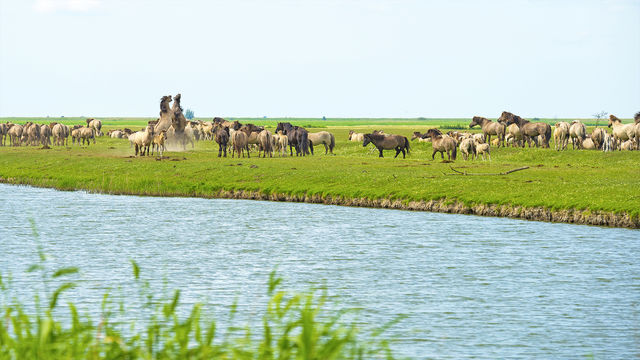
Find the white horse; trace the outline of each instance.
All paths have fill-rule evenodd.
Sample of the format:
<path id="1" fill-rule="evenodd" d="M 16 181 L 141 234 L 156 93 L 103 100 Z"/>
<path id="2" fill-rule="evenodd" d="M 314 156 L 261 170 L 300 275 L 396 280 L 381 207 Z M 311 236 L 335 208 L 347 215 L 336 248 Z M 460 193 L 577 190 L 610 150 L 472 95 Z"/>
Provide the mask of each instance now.
<path id="1" fill-rule="evenodd" d="M 554 136 L 555 148 L 557 151 L 566 149 L 568 142 L 570 130 L 570 125 L 566 122 L 559 122 L 555 124 Z"/>
<path id="2" fill-rule="evenodd" d="M 154 126 L 150 124 L 148 124 L 144 131 L 139 131 L 131 135 L 129 139 L 135 146 L 135 154 L 137 157 L 140 151 L 140 156 L 145 156 L 145 151 L 147 155 L 149 155 L 149 151 L 153 140 Z"/>

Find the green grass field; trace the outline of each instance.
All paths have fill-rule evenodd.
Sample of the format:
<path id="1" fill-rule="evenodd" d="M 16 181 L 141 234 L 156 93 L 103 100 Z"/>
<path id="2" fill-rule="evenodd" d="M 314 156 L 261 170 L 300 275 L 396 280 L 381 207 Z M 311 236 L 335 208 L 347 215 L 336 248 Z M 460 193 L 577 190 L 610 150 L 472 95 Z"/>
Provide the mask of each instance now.
<path id="1" fill-rule="evenodd" d="M 197 143 L 195 149 L 182 152 L 165 152 L 167 159 L 159 160 L 153 157 L 134 157 L 127 140 L 99 137 L 96 144 L 85 147 L 75 145 L 44 150 L 37 147 L 0 147 L 0 176 L 9 182 L 51 187 L 67 190 L 80 189 L 97 192 L 162 196 L 188 196 L 211 197 L 221 190 L 240 190 L 261 192 L 266 194 L 315 195 L 346 198 L 391 199 L 405 201 L 441 199 L 461 202 L 468 205 L 489 204 L 529 207 L 545 207 L 553 210 L 578 209 L 625 213 L 637 218 L 640 212 L 640 151 L 604 153 L 600 151 L 570 150 L 558 152 L 552 149 L 491 148 L 492 161 L 463 161 L 460 155 L 455 163 L 443 163 L 438 155 L 431 161 L 431 144 L 412 142 L 411 156 L 394 159 L 392 151 L 385 152 L 385 158 L 381 158 L 368 147 L 347 140 L 349 129 L 360 131 L 379 129 L 409 137 L 413 131 L 424 131 L 429 128 L 457 124 L 469 124 L 466 119 L 353 119 L 343 120 L 289 119 L 292 123 L 308 126 L 310 131 L 327 130 L 336 135 L 335 156 L 324 155 L 324 148 L 316 147 L 316 156 L 259 158 L 222 158 L 217 158 L 217 145 L 210 141 Z M 147 119 L 115 119 L 104 119 L 103 132 L 110 128 L 141 127 Z M 497 173 L 524 166 L 531 168 L 504 176 L 449 176 L 451 167 L 472 173 Z M 251 120 L 272 130 L 278 119 Z M 79 123 L 83 119 L 66 119 L 72 123 Z"/>

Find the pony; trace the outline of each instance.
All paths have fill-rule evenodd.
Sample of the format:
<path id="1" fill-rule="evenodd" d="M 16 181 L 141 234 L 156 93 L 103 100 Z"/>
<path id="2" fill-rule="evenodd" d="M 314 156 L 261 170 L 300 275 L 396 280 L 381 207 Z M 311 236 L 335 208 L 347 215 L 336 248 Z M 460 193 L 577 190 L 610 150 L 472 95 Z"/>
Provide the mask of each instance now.
<path id="1" fill-rule="evenodd" d="M 259 148 L 258 152 L 258 156 L 259 158 L 261 149 L 263 153 L 263 157 L 265 157 L 265 159 L 268 152 L 270 158 L 271 156 L 272 158 L 272 151 L 273 153 L 272 144 L 272 133 L 267 130 L 263 130 L 258 134 Z"/>
<path id="2" fill-rule="evenodd" d="M 578 120 L 573 120 L 569 130 L 569 134 L 572 141 L 572 147 L 574 150 L 577 146 L 579 150 L 582 146 L 583 139 L 586 137 L 586 129 L 585 125 Z"/>
<path id="3" fill-rule="evenodd" d="M 612 134 L 614 138 L 618 143 L 622 144 L 623 141 L 634 140 L 636 131 L 635 124 L 622 124 L 620 119 L 613 115 L 610 115 L 609 118 L 608 127 L 612 127 Z M 621 150 L 621 148 L 618 149 Z"/>
<path id="4" fill-rule="evenodd" d="M 153 140 L 154 131 L 154 127 L 152 124 L 148 124 L 144 130 L 145 131 L 139 131 L 133 134 L 128 138 L 132 141 L 135 146 L 135 156 L 138 156 L 139 152 L 141 156 L 149 155 L 149 151 Z M 168 130 L 160 130 L 159 132 L 166 131 Z"/>
<path id="5" fill-rule="evenodd" d="M 290 155 L 293 156 L 293 152 L 292 150 L 295 146 L 296 152 L 296 156 L 304 156 L 309 154 L 309 146 L 308 131 L 302 127 L 294 126 L 289 123 L 283 122 L 278 123 L 275 132 L 282 131 L 288 138 L 288 142 L 290 150 Z"/>
<path id="6" fill-rule="evenodd" d="M 5 143 L 6 137 L 8 133 L 9 128 L 8 123 L 0 123 L 0 146 L 5 146 Z"/>
<path id="7" fill-rule="evenodd" d="M 83 147 L 85 144 L 85 140 L 87 147 L 90 143 L 90 140 L 93 139 L 93 143 L 95 144 L 96 143 L 95 136 L 95 130 L 94 128 L 86 127 L 82 127 L 76 130 L 78 130 L 79 131 L 78 136 L 78 144 L 80 143 L 80 139 L 82 139 L 82 143 Z"/>
<path id="8" fill-rule="evenodd" d="M 491 135 L 496 135 L 500 140 L 504 147 L 504 141 L 506 130 L 506 126 L 499 122 L 494 122 L 484 117 L 474 116 L 468 128 L 471 128 L 478 124 L 481 127 L 483 134 L 486 139 L 486 142 L 491 142 Z"/>
<path id="9" fill-rule="evenodd" d="M 601 149 L 604 139 L 606 132 L 604 129 L 600 128 L 595 128 L 591 134 L 590 137 L 593 141 L 594 145 L 597 149 Z"/>
<path id="10" fill-rule="evenodd" d="M 22 125 L 16 124 L 9 124 L 7 134 L 9 137 L 10 142 L 12 146 L 20 146 L 21 144 L 21 139 L 24 128 Z"/>
<path id="11" fill-rule="evenodd" d="M 532 139 L 536 147 L 538 147 L 538 140 L 536 136 L 543 135 L 542 146 L 548 148 L 551 135 L 551 129 L 550 125 L 542 122 L 536 123 L 532 123 L 527 120 L 504 110 L 503 112 L 498 120 L 500 122 L 506 122 L 506 125 L 517 124 L 522 134 L 524 142 L 525 140 L 530 148 Z"/>
<path id="12" fill-rule="evenodd" d="M 221 125 L 221 123 L 216 123 L 213 129 L 214 139 L 217 144 L 218 144 L 219 148 L 218 157 L 221 157 L 224 151 L 224 157 L 227 157 L 227 147 L 229 140 L 229 128 L 225 126 Z"/>
<path id="13" fill-rule="evenodd" d="M 234 134 L 233 144 L 232 157 L 234 157 L 234 155 L 237 151 L 238 156 L 242 155 L 243 158 L 244 156 L 243 150 L 246 149 L 247 153 L 247 157 L 250 158 L 249 150 L 248 145 L 248 138 L 247 134 L 243 131 L 236 131 Z"/>
<path id="14" fill-rule="evenodd" d="M 335 138 L 333 134 L 326 131 L 321 131 L 316 133 L 308 133 L 308 136 L 311 154 L 314 154 L 313 146 L 316 145 L 323 144 L 325 148 L 325 156 L 329 152 L 333 153 L 333 149 L 335 145 Z"/>
<path id="15" fill-rule="evenodd" d="M 464 160 L 467 161 L 470 155 L 472 159 L 476 157 L 476 148 L 473 139 L 469 138 L 468 138 L 461 140 L 459 147 L 460 153 L 461 153 Z"/>
<path id="16" fill-rule="evenodd" d="M 53 126 L 52 130 L 53 140 L 54 144 L 59 146 L 64 145 L 64 142 L 68 134 L 66 134 L 66 129 L 64 125 L 59 123 L 58 123 Z"/>
<path id="17" fill-rule="evenodd" d="M 281 151 L 281 156 L 284 157 L 287 155 L 286 151 L 288 144 L 288 137 L 282 132 L 284 131 L 280 131 L 275 135 L 277 135 L 276 148 L 277 149 Z"/>
<path id="18" fill-rule="evenodd" d="M 352 130 L 350 130 L 348 140 L 354 142 L 360 142 L 364 140 L 364 133 L 357 133 Z"/>
<path id="19" fill-rule="evenodd" d="M 396 151 L 394 158 L 398 158 L 397 157 L 401 151 L 405 159 L 405 153 L 409 154 L 410 149 L 409 140 L 405 137 L 401 135 L 386 135 L 376 134 L 370 133 L 372 134 L 364 134 L 363 147 L 366 147 L 369 143 L 373 143 L 375 147 L 379 150 L 379 157 L 383 157 L 383 150 L 388 150 L 395 149 Z"/>
<path id="20" fill-rule="evenodd" d="M 554 135 L 555 149 L 558 151 L 566 149 L 568 142 L 570 130 L 570 125 L 566 122 L 559 122 L 554 125 L 555 126 Z"/>
<path id="21" fill-rule="evenodd" d="M 418 142 L 429 142 L 430 140 L 430 138 L 423 138 L 423 134 L 417 131 L 415 131 L 412 136 L 411 141 L 418 140 Z"/>
<path id="22" fill-rule="evenodd" d="M 153 136 L 152 143 L 153 145 L 151 151 L 151 155 L 153 155 L 155 150 L 155 152 L 161 157 L 163 156 L 163 152 L 166 150 L 165 143 L 167 137 L 166 133 L 167 131 L 166 130 L 162 130 L 159 134 Z M 150 124 L 148 125 L 152 125 L 154 124 Z"/>
<path id="23" fill-rule="evenodd" d="M 51 141 L 50 138 L 52 134 L 52 132 L 51 127 L 48 126 L 44 124 L 40 126 L 40 138 L 41 144 L 45 147 L 51 145 Z"/>
<path id="24" fill-rule="evenodd" d="M 524 143 L 521 131 L 517 124 L 511 124 L 506 127 L 506 131 L 505 140 L 507 140 L 507 138 L 511 137 L 512 141 L 511 142 L 514 148 L 515 147 L 524 147 Z"/>
<path id="25" fill-rule="evenodd" d="M 453 159 L 454 161 L 456 158 L 456 152 L 457 144 L 455 140 L 451 137 L 447 136 L 443 136 L 441 132 L 434 128 L 427 131 L 424 136 L 431 138 L 433 150 L 432 157 L 433 161 L 436 153 L 436 152 L 440 152 L 442 158 L 444 161 L 444 152 L 446 152 L 449 160 Z"/>
<path id="26" fill-rule="evenodd" d="M 483 157 L 483 161 L 486 161 L 485 154 L 489 157 L 489 161 L 491 161 L 490 151 L 490 147 L 489 144 L 485 143 L 477 143 L 476 141 L 475 145 L 476 159 L 480 153 Z"/>
<path id="27" fill-rule="evenodd" d="M 97 136 L 101 136 L 104 134 L 101 131 L 102 123 L 101 121 L 93 118 L 90 118 L 85 120 L 87 124 L 87 127 L 92 128 L 94 129 L 97 135 Z"/>

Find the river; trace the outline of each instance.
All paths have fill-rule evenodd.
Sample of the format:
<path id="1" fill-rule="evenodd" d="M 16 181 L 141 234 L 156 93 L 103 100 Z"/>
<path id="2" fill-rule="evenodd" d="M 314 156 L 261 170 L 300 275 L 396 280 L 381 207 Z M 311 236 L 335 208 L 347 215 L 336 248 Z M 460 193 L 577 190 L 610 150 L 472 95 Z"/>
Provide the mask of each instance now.
<path id="1" fill-rule="evenodd" d="M 52 268 L 77 265 L 82 271 L 75 277 L 79 287 L 65 295 L 88 309 L 98 309 L 104 290 L 132 284 L 131 260 L 135 260 L 155 287 L 181 288 L 183 302 L 189 305 L 202 300 L 213 313 L 224 314 L 237 299 L 240 312 L 259 313 L 264 307 L 268 273 L 277 267 L 286 289 L 301 290 L 324 283 L 341 307 L 362 308 L 358 318 L 363 327 L 379 325 L 402 313 L 409 316 L 387 331 L 397 355 L 415 358 L 574 358 L 592 355 L 596 358 L 631 358 L 640 356 L 640 231 L 449 214 L 343 207 L 300 203 L 184 198 L 163 198 L 103 195 L 0 184 L 0 272 L 11 275 L 19 297 L 28 299 L 41 280 L 25 269 L 38 262 L 37 247 L 40 242 Z M 37 237 L 29 219 L 34 220 Z"/>

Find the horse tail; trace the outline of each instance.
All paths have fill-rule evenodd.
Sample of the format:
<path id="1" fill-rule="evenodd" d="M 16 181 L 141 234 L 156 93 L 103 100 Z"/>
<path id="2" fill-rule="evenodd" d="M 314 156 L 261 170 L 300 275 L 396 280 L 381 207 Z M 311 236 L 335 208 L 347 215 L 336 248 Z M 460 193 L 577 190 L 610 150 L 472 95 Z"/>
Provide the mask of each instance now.
<path id="1" fill-rule="evenodd" d="M 550 142 L 551 136 L 551 127 L 549 126 L 547 126 L 545 130 L 545 141 L 547 145 L 548 146 Z"/>
<path id="2" fill-rule="evenodd" d="M 452 153 L 452 159 L 455 160 L 456 160 L 457 148 L 457 146 L 454 146 L 452 150 L 453 150 Z"/>
<path id="3" fill-rule="evenodd" d="M 405 148 L 408 155 L 410 152 L 410 143 L 407 137 L 404 137 L 405 143 Z"/>
<path id="4" fill-rule="evenodd" d="M 309 145 L 308 133 L 307 132 L 303 132 L 301 138 L 301 144 L 302 152 L 303 156 L 309 154 L 309 149 L 308 151 Z"/>
<path id="5" fill-rule="evenodd" d="M 329 148 L 332 153 L 335 145 L 335 139 L 333 134 L 331 132 L 330 135 L 330 143 Z"/>

